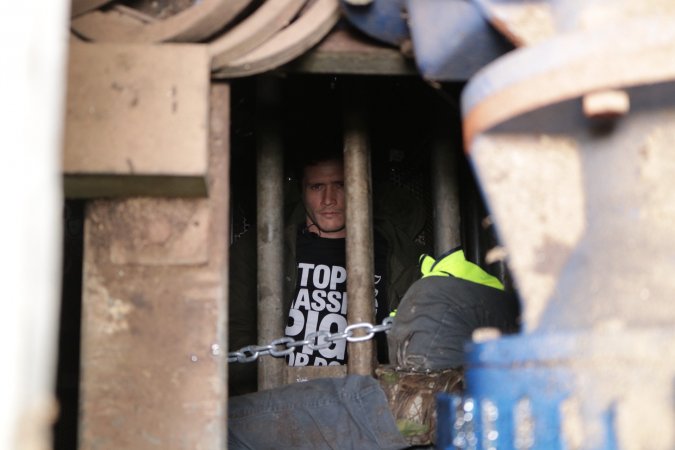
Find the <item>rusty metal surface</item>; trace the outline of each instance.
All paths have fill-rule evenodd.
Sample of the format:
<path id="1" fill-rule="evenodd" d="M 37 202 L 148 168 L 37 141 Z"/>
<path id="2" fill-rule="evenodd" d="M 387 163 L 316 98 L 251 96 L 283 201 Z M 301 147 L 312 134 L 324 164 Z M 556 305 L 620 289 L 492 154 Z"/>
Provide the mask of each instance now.
<path id="1" fill-rule="evenodd" d="M 279 118 L 275 113 L 279 112 L 279 94 L 277 80 L 264 79 L 259 82 L 260 121 L 258 126 L 257 149 L 257 219 L 258 297 L 257 301 L 258 321 L 258 342 L 269 342 L 284 335 L 285 315 L 283 305 L 284 243 L 283 204 L 283 153 L 280 130 L 277 125 Z M 284 358 L 262 358 L 258 364 L 258 390 L 268 389 L 283 385 L 286 362 Z"/>
<path id="2" fill-rule="evenodd" d="M 524 307 L 523 328 L 534 339 L 583 339 L 581 348 L 597 355 L 591 362 L 571 358 L 560 362 L 550 353 L 557 349 L 553 340 L 542 359 L 566 365 L 575 376 L 576 413 L 563 417 L 563 428 L 575 424 L 578 430 L 564 432 L 584 448 L 592 448 L 594 431 L 589 412 L 612 410 L 617 448 L 673 449 L 675 434 L 671 427 L 675 413 L 670 396 L 675 363 L 670 346 L 675 315 L 672 305 L 675 282 L 669 274 L 675 269 L 675 242 L 671 236 L 675 218 L 675 167 L 671 149 L 675 134 L 675 34 L 675 13 L 672 2 L 651 1 L 643 2 L 561 1 L 550 2 L 559 35 L 517 50 L 495 62 L 470 82 L 463 95 L 465 143 L 496 221 Z M 644 427 L 630 427 L 628 416 L 643 418 Z M 665 337 L 644 339 L 662 333 Z"/>
<path id="3" fill-rule="evenodd" d="M 575 220 L 583 220 L 573 247 L 565 248 L 564 260 L 553 244 L 557 235 L 549 234 L 548 246 L 538 248 L 540 262 L 539 273 L 547 273 L 547 261 L 558 260 L 563 263 L 550 298 L 537 326 L 539 330 L 602 327 L 672 326 L 675 320 L 671 296 L 675 289 L 675 280 L 663 274 L 674 268 L 671 255 L 675 252 L 675 244 L 670 236 L 675 217 L 673 188 L 672 184 L 675 168 L 669 155 L 675 120 L 675 85 L 671 83 L 630 87 L 626 92 L 631 99 L 631 111 L 626 117 L 618 119 L 610 131 L 597 128 L 591 119 L 584 127 L 585 118 L 575 101 L 557 106 L 556 116 L 564 122 L 574 124 L 562 132 L 575 147 L 567 149 L 576 154 L 579 187 L 582 193 L 580 208 L 570 218 L 561 217 L 560 227 Z M 556 179 L 549 179 L 546 184 L 555 183 Z"/>
<path id="4" fill-rule="evenodd" d="M 511 266 L 517 274 L 520 290 L 527 305 L 525 309 L 525 324 L 527 329 L 536 328 L 556 285 L 563 266 L 574 246 L 578 244 L 587 225 L 584 207 L 586 200 L 584 153 L 573 130 L 563 129 L 566 123 L 569 127 L 579 126 L 585 118 L 579 105 L 578 116 L 570 116 L 565 123 L 547 105 L 563 104 L 566 112 L 575 111 L 575 102 L 586 95 L 619 87 L 637 86 L 669 81 L 675 77 L 675 65 L 670 57 L 675 51 L 672 20 L 665 16 L 658 18 L 641 18 L 553 38 L 534 47 L 520 49 L 496 62 L 468 85 L 463 95 L 465 140 L 490 192 L 500 197 L 494 200 L 495 209 L 505 208 L 497 220 L 502 235 L 510 248 Z M 508 124 L 515 123 L 522 127 L 526 120 L 521 117 L 527 117 L 533 130 L 539 127 L 549 132 L 526 132 L 499 134 Z M 506 217 L 506 210 L 522 209 L 519 204 L 536 204 L 539 208 L 521 211 L 518 215 Z M 547 192 L 540 188 L 552 179 L 560 180 Z M 502 198 L 501 192 L 509 192 L 510 198 Z M 524 229 L 531 230 L 527 236 L 520 232 Z"/>
<path id="5" fill-rule="evenodd" d="M 647 112 L 633 112 L 635 101 L 646 103 L 646 99 L 633 98 L 636 92 L 645 93 L 648 85 L 653 85 L 651 92 L 668 91 L 663 83 L 675 78 L 675 63 L 666 55 L 675 53 L 672 19 L 666 16 L 658 18 L 642 18 L 554 38 L 534 47 L 521 49 L 497 62 L 470 83 L 464 94 L 465 137 L 489 195 L 494 197 L 493 203 L 501 233 L 510 250 L 511 266 L 514 270 L 525 302 L 525 326 L 530 330 L 537 328 L 543 314 L 574 248 L 584 240 L 593 214 L 599 208 L 606 210 L 607 201 L 591 207 L 590 196 L 610 180 L 621 179 L 633 188 L 643 183 L 640 179 L 618 178 L 612 174 L 630 175 L 630 169 L 623 168 L 638 147 L 654 144 L 654 126 L 666 129 L 668 104 L 659 102 L 654 108 L 663 111 L 650 119 L 653 126 L 639 119 Z M 594 122 L 582 113 L 581 102 L 583 97 L 617 87 L 627 91 L 631 106 L 630 119 L 622 119 L 606 133 L 611 139 L 592 132 Z M 610 147 L 624 156 L 616 158 L 616 166 L 610 161 Z M 596 154 L 604 155 L 604 162 L 593 162 Z M 627 209 L 631 196 L 622 199 Z M 521 205 L 535 205 L 525 210 Z"/>
<path id="6" fill-rule="evenodd" d="M 170 449 L 219 449 L 226 445 L 226 359 L 219 356 L 221 349 L 226 349 L 226 293 L 228 230 L 229 93 L 227 85 L 215 85 L 211 93 L 210 198 L 197 200 L 157 199 L 100 200 L 89 203 L 86 214 L 84 262 L 80 434 L 79 442 L 82 449 L 112 448 L 121 449 L 165 448 Z M 190 246 L 206 247 L 206 258 L 186 259 L 182 256 Z M 176 245 L 157 254 L 155 249 L 174 237 Z M 113 258 L 112 249 L 122 244 L 124 257 Z M 203 215 L 195 215 L 189 211 L 201 211 Z M 195 234 L 192 229 L 206 230 Z"/>
<path id="7" fill-rule="evenodd" d="M 372 196 L 370 158 L 370 150 L 365 116 L 358 101 L 357 95 L 353 94 L 346 102 L 344 117 L 345 130 L 344 139 L 345 186 L 346 202 L 346 249 L 348 309 L 348 324 L 365 322 L 372 323 L 375 317 L 374 304 L 375 293 L 374 282 L 372 211 Z M 373 340 L 364 342 L 351 342 L 348 346 L 348 374 L 373 375 L 374 348 Z"/>

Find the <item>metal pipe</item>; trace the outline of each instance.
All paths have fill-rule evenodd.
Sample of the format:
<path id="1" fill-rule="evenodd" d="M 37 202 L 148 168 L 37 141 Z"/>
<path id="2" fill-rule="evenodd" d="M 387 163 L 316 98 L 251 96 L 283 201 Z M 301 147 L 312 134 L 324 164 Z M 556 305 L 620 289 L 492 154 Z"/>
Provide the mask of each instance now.
<path id="1" fill-rule="evenodd" d="M 459 245 L 461 241 L 458 184 L 457 157 L 456 152 L 451 143 L 446 129 L 439 125 L 434 133 L 432 144 L 431 161 L 431 172 L 434 230 L 434 245 L 435 255 L 438 256 Z"/>
<path id="2" fill-rule="evenodd" d="M 344 143 L 344 157 L 346 208 L 346 250 L 348 309 L 348 324 L 365 322 L 373 323 L 375 317 L 374 306 L 375 291 L 374 282 L 373 242 L 370 155 L 367 133 L 365 115 L 352 100 L 346 106 L 344 117 L 345 128 Z M 373 374 L 374 342 L 370 340 L 365 342 L 350 343 L 348 349 L 349 354 L 348 369 L 349 374 L 369 375 Z M 362 333 L 356 329 L 355 334 Z"/>
<path id="3" fill-rule="evenodd" d="M 258 132 L 257 153 L 257 217 L 258 299 L 258 342 L 269 342 L 282 336 L 284 328 L 283 293 L 283 167 L 282 146 L 279 132 L 273 112 L 278 111 L 278 87 L 276 81 L 269 79 L 261 79 L 258 86 L 258 99 L 263 115 L 260 120 L 260 128 Z M 278 358 L 260 358 L 258 369 L 258 390 L 270 389 L 282 385 L 285 371 L 285 360 Z"/>

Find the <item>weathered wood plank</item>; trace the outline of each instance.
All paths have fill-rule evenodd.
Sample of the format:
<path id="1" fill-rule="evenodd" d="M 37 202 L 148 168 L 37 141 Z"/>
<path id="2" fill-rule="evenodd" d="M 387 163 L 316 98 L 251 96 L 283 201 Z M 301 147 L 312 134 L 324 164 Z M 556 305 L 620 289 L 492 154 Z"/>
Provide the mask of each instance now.
<path id="1" fill-rule="evenodd" d="M 69 197 L 88 197 L 142 195 L 183 196 L 205 195 L 208 160 L 208 119 L 209 59 L 205 46 L 185 44 L 167 44 L 160 46 L 112 44 L 71 43 L 63 163 L 65 194 Z"/>
<path id="2" fill-rule="evenodd" d="M 80 449 L 222 449 L 226 446 L 227 382 L 226 358 L 219 355 L 220 349 L 226 349 L 227 278 L 229 171 L 229 93 L 227 84 L 213 86 L 211 97 L 211 148 L 209 197 L 205 199 L 155 199 L 97 200 L 88 205 L 85 224 L 85 259 L 84 264 Z"/>
<path id="3" fill-rule="evenodd" d="M 377 42 L 360 34 L 346 24 L 340 23 L 318 46 L 291 62 L 282 67 L 281 70 L 291 72 L 335 74 L 384 75 L 419 75 L 413 59 L 404 55 L 400 50 Z"/>

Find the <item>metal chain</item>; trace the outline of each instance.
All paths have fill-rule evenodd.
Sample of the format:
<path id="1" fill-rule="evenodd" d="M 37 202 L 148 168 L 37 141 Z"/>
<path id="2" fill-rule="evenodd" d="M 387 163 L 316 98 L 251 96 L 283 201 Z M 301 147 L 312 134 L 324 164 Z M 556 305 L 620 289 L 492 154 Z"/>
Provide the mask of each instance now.
<path id="1" fill-rule="evenodd" d="M 243 363 L 255 361 L 261 356 L 268 355 L 275 357 L 284 357 L 294 352 L 296 347 L 308 346 L 312 350 L 319 350 L 329 347 L 335 342 L 341 340 L 346 340 L 349 342 L 362 342 L 372 339 L 377 332 L 386 332 L 392 327 L 393 321 L 393 317 L 386 317 L 380 325 L 375 325 L 365 322 L 348 325 L 343 332 L 331 333 L 326 330 L 321 330 L 314 332 L 308 334 L 304 340 L 295 341 L 289 337 L 283 337 L 272 341 L 267 345 L 255 346 L 257 345 L 250 345 L 233 352 L 228 353 L 228 363 L 238 362 Z M 362 336 L 354 336 L 355 330 L 362 330 L 366 334 Z"/>

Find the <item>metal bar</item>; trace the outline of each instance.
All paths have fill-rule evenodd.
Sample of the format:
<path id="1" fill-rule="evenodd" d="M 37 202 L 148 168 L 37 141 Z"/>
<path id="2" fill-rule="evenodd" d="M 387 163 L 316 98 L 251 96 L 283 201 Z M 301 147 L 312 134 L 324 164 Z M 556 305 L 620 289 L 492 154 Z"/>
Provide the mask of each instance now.
<path id="1" fill-rule="evenodd" d="M 431 171 L 434 229 L 434 248 L 436 257 L 459 245 L 461 241 L 457 165 L 457 153 L 453 147 L 446 130 L 445 131 L 439 123 L 432 142 Z"/>
<path id="2" fill-rule="evenodd" d="M 353 99 L 346 105 L 344 121 L 345 125 L 344 150 L 346 207 L 346 249 L 348 309 L 348 320 L 349 324 L 374 321 L 374 273 L 371 186 L 370 153 L 369 144 L 367 136 L 365 116 Z M 372 340 L 367 342 L 349 343 L 348 349 L 349 355 L 348 374 L 370 375 L 373 373 L 374 348 Z"/>
<path id="3" fill-rule="evenodd" d="M 278 110 L 278 87 L 273 79 L 261 79 L 258 88 L 258 101 L 264 107 L 259 109 L 265 114 L 260 120 L 260 129 L 258 133 L 257 154 L 257 208 L 258 264 L 258 342 L 269 342 L 283 335 L 284 316 L 282 303 L 283 281 L 283 169 L 282 147 L 279 132 L 275 124 L 274 112 Z M 285 360 L 276 358 L 264 358 L 259 361 L 258 372 L 258 386 L 260 390 L 269 389 L 282 385 L 285 374 Z"/>

